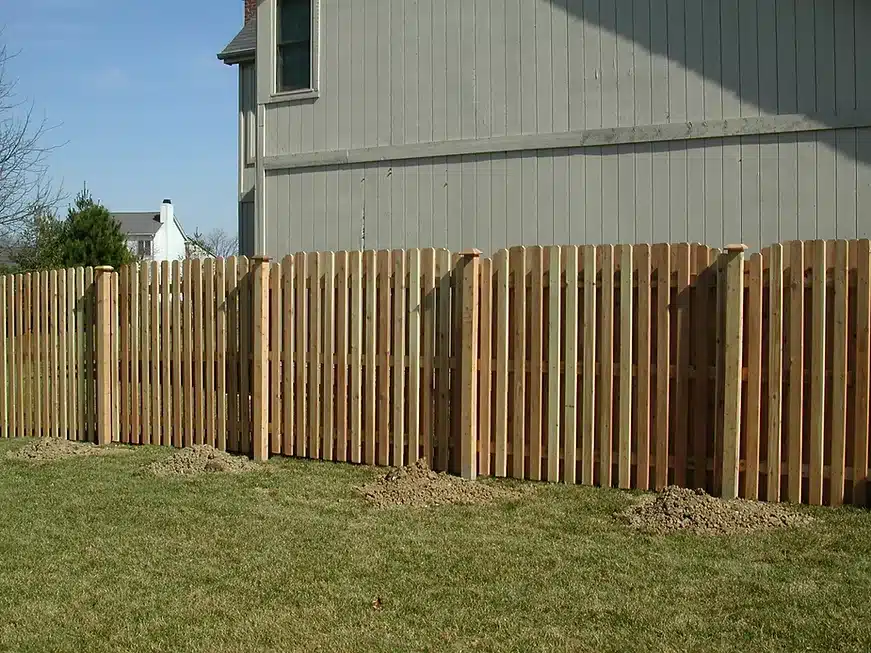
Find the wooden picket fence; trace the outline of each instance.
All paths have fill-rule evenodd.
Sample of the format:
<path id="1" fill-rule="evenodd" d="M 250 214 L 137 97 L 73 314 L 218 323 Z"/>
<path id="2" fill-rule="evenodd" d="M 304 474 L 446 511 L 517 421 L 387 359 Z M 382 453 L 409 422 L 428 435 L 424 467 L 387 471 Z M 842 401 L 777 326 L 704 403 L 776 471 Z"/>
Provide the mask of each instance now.
<path id="1" fill-rule="evenodd" d="M 723 251 L 695 244 L 518 247 L 486 257 L 435 250 L 300 253 L 277 262 L 245 257 L 142 264 L 121 268 L 55 271 L 0 277 L 0 428 L 5 437 L 48 436 L 90 441 L 181 446 L 203 443 L 263 459 L 271 454 L 381 465 L 402 465 L 423 457 L 435 468 L 473 477 L 485 475 L 644 489 L 675 485 L 704 488 L 721 496 L 820 504 L 869 503 L 869 379 L 871 375 L 871 243 L 863 240 L 795 242 L 775 245 L 746 257 L 741 247 Z"/>

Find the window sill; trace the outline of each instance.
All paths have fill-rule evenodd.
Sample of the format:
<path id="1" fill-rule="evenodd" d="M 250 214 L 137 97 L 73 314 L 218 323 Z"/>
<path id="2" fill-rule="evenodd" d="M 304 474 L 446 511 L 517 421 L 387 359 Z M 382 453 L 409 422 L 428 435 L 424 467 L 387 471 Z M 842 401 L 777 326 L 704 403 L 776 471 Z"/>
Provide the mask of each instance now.
<path id="1" fill-rule="evenodd" d="M 321 96 L 319 90 L 313 89 L 305 90 L 280 93 L 273 93 L 266 102 L 266 104 L 284 104 L 299 101 L 309 101 L 318 99 Z"/>

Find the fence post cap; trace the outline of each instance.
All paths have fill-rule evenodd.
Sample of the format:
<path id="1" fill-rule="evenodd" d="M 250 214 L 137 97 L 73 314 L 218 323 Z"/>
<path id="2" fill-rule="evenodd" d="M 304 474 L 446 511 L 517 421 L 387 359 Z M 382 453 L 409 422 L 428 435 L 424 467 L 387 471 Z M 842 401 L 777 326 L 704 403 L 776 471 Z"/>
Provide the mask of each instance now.
<path id="1" fill-rule="evenodd" d="M 94 268 L 96 273 L 97 272 L 113 272 L 114 270 L 115 269 L 111 266 L 107 265 L 100 265 L 102 266 L 97 266 Z"/>
<path id="2" fill-rule="evenodd" d="M 482 251 L 476 248 L 473 248 L 460 251 L 458 255 L 465 257 L 478 257 L 481 255 Z"/>
<path id="3" fill-rule="evenodd" d="M 725 250 L 729 253 L 741 253 L 745 252 L 748 248 L 745 244 L 730 244 L 725 246 Z"/>
<path id="4" fill-rule="evenodd" d="M 256 255 L 252 257 L 252 260 L 257 263 L 265 263 L 270 262 L 271 259 L 272 258 L 266 255 Z"/>

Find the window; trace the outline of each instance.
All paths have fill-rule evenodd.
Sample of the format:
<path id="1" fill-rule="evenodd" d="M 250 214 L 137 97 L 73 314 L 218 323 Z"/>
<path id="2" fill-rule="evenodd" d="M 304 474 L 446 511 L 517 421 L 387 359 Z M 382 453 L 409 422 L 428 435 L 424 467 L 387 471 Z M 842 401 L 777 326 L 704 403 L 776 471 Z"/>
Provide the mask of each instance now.
<path id="1" fill-rule="evenodd" d="M 152 241 L 148 240 L 138 240 L 137 243 L 137 253 L 139 257 L 147 258 L 152 256 Z"/>
<path id="2" fill-rule="evenodd" d="M 312 89 L 312 65 L 313 39 L 312 0 L 277 0 L 277 57 L 276 61 L 277 77 L 276 87 L 278 92 L 282 93 Z"/>

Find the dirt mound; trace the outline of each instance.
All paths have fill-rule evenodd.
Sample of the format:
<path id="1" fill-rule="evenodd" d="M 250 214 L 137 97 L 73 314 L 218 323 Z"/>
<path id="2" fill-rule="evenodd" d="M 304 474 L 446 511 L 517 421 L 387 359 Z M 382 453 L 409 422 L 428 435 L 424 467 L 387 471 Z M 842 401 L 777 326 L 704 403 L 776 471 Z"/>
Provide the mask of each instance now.
<path id="1" fill-rule="evenodd" d="M 638 504 L 629 507 L 621 515 L 633 527 L 648 533 L 661 534 L 676 532 L 689 532 L 706 535 L 745 533 L 760 530 L 803 525 L 811 521 L 810 516 L 797 513 L 783 505 L 738 499 L 726 501 L 709 495 L 701 489 L 693 490 L 670 486 L 657 495 L 643 498 Z"/>
<path id="2" fill-rule="evenodd" d="M 24 460 L 32 462 L 49 462 L 63 459 L 86 456 L 99 456 L 120 454 L 129 452 L 129 450 L 112 445 L 104 446 L 98 446 L 91 443 L 70 441 L 57 438 L 44 438 L 33 440 L 18 450 L 9 452 L 7 456 L 12 459 Z"/>
<path id="3" fill-rule="evenodd" d="M 231 455 L 221 451 L 209 445 L 194 445 L 194 446 L 177 451 L 167 459 L 150 464 L 148 468 L 152 473 L 162 476 L 179 475 L 188 475 L 202 473 L 235 473 L 249 471 L 259 468 L 256 464 L 244 457 Z"/>
<path id="4" fill-rule="evenodd" d="M 513 497 L 518 494 L 509 489 L 463 479 L 432 471 L 425 460 L 421 459 L 413 465 L 392 470 L 372 483 L 358 489 L 371 502 L 379 507 L 402 506 L 425 507 L 448 505 L 482 504 Z"/>

